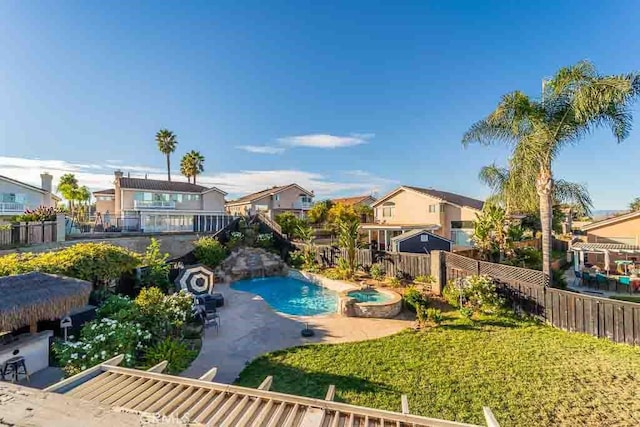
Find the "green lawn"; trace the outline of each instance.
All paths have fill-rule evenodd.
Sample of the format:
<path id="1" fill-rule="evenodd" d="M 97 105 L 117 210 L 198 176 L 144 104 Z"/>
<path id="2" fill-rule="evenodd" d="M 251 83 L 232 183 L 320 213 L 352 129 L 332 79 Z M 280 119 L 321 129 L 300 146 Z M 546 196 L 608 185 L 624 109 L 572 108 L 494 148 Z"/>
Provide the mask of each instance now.
<path id="1" fill-rule="evenodd" d="M 610 296 L 609 298 L 611 299 L 625 301 L 629 302 L 640 303 L 640 296 Z"/>
<path id="2" fill-rule="evenodd" d="M 336 400 L 354 404 L 400 411 L 400 394 L 408 394 L 411 413 L 452 420 L 483 424 L 482 406 L 490 406 L 502 426 L 583 425 L 640 425 L 640 349 L 593 338 L 582 334 L 572 334 L 537 324 L 501 318 L 486 318 L 472 324 L 447 312 L 447 321 L 440 327 L 423 332 L 406 331 L 390 337 L 358 343 L 304 346 L 263 355 L 245 368 L 237 383 L 244 386 L 257 387 L 266 375 L 274 375 L 273 390 L 319 398 L 323 398 L 329 385 L 336 384 Z"/>

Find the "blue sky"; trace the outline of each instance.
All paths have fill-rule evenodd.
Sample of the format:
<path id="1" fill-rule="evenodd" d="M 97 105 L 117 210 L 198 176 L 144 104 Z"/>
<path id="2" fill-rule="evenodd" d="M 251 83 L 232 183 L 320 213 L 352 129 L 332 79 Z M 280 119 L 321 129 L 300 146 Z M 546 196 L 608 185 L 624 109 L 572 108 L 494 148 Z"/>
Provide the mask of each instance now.
<path id="1" fill-rule="evenodd" d="M 592 60 L 603 74 L 640 70 L 638 3 L 629 1 L 520 2 L 285 2 L 67 2 L 6 0 L 0 3 L 0 94 L 0 173 L 37 184 L 40 171 L 47 170 L 57 175 L 69 170 L 94 189 L 108 185 L 115 167 L 137 175 L 163 176 L 164 159 L 155 147 L 154 133 L 163 126 L 178 134 L 179 146 L 172 159 L 176 166 L 181 155 L 194 148 L 206 156 L 204 183 L 221 187 L 233 195 L 295 180 L 324 196 L 384 192 L 399 184 L 429 186 L 482 198 L 489 192 L 477 179 L 478 168 L 495 161 L 505 165 L 508 151 L 504 148 L 462 147 L 460 137 L 473 122 L 488 114 L 503 94 L 519 88 L 535 96 L 540 91 L 541 79 L 580 59 Z M 565 151 L 555 164 L 556 177 L 587 183 L 598 210 L 624 208 L 639 192 L 635 187 L 640 156 L 640 132 L 636 131 L 620 146 L 602 132 Z"/>

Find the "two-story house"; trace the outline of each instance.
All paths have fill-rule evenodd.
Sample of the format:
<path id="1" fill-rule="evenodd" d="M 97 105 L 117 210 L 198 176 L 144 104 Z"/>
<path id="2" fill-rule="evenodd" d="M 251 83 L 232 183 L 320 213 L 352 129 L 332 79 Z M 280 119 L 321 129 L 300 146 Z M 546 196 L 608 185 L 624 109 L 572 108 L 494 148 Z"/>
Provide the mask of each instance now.
<path id="1" fill-rule="evenodd" d="M 284 212 L 291 212 L 303 218 L 311 207 L 314 195 L 313 191 L 309 191 L 294 183 L 286 186 L 276 186 L 247 195 L 226 203 L 226 208 L 227 212 L 233 215 L 253 215 L 260 211 L 272 219 L 277 215 Z"/>
<path id="2" fill-rule="evenodd" d="M 427 188 L 422 188 L 410 186 L 401 186 L 375 201 L 372 205 L 374 212 L 374 223 L 362 224 L 361 228 L 368 236 L 370 243 L 384 250 L 391 247 L 391 239 L 407 231 L 422 230 L 436 234 L 452 241 L 455 248 L 470 247 L 474 221 L 477 213 L 482 211 L 484 202 L 479 200 L 453 193 Z"/>
<path id="3" fill-rule="evenodd" d="M 61 199 L 53 193 L 52 183 L 53 177 L 51 174 L 45 172 L 40 175 L 41 179 L 41 186 L 39 187 L 32 185 L 4 176 L 0 175 L 0 219 L 22 214 L 26 209 L 34 209 L 40 206 L 51 207 L 55 207 Z"/>
<path id="4" fill-rule="evenodd" d="M 370 207 L 376 200 L 375 196 L 369 195 L 363 195 L 359 196 L 355 196 L 331 199 L 330 201 L 333 205 L 340 204 L 356 208 L 362 206 L 366 206 Z M 371 215 L 367 215 L 366 213 L 362 213 L 360 220 L 362 222 L 371 222 L 373 219 Z"/>
<path id="5" fill-rule="evenodd" d="M 96 199 L 96 225 L 106 228 L 113 227 L 126 230 L 139 230 L 147 232 L 176 231 L 216 231 L 228 222 L 224 209 L 226 192 L 214 187 L 210 188 L 186 182 L 125 177 L 121 171 L 115 171 L 114 188 L 93 192 Z"/>

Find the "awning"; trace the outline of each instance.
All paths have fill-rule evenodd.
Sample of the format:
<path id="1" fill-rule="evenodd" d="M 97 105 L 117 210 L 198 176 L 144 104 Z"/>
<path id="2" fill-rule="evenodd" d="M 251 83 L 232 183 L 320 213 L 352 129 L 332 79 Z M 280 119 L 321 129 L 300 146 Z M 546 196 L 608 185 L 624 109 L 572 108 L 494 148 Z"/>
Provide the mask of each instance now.
<path id="1" fill-rule="evenodd" d="M 616 252 L 619 253 L 629 253 L 640 254 L 640 246 L 624 244 L 614 243 L 598 243 L 582 242 L 578 242 L 571 245 L 571 250 L 574 251 L 590 252 L 595 253 Z"/>

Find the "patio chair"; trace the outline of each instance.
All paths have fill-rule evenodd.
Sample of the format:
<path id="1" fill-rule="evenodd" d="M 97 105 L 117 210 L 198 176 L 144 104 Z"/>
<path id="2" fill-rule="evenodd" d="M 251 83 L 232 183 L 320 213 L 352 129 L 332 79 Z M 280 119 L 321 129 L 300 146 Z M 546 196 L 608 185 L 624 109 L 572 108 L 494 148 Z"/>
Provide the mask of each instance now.
<path id="1" fill-rule="evenodd" d="M 607 276 L 603 274 L 597 273 L 596 276 L 596 282 L 598 286 L 598 289 L 600 289 L 600 286 L 603 285 L 605 286 L 605 290 L 609 290 L 609 282 Z"/>
<path id="2" fill-rule="evenodd" d="M 206 310 L 205 317 L 205 327 L 214 326 L 216 329 L 216 334 L 220 333 L 219 332 L 219 327 L 221 326 L 220 317 L 219 313 L 214 309 L 212 310 Z"/>
<path id="3" fill-rule="evenodd" d="M 584 271 L 581 274 L 582 278 L 582 282 L 583 286 L 588 286 L 590 285 L 592 281 L 592 277 L 591 276 L 588 272 Z"/>
<path id="4" fill-rule="evenodd" d="M 574 273 L 575 277 L 573 283 L 574 287 L 575 286 L 577 281 L 578 285 L 579 287 L 582 283 L 582 275 L 579 271 L 575 271 L 574 269 Z"/>
<path id="5" fill-rule="evenodd" d="M 620 276 L 618 279 L 619 284 L 621 285 L 625 285 L 627 286 L 630 293 L 631 293 L 631 281 L 629 276 Z"/>

